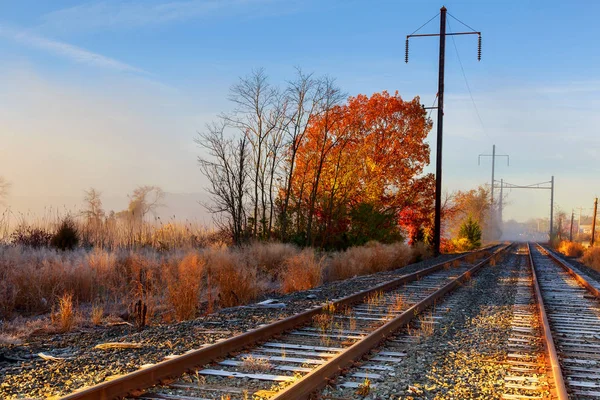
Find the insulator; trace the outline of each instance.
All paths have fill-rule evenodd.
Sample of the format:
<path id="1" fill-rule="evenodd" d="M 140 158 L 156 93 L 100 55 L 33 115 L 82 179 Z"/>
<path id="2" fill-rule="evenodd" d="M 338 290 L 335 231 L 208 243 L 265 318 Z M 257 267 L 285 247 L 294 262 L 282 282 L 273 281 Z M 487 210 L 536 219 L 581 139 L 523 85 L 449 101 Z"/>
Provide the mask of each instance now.
<path id="1" fill-rule="evenodd" d="M 409 40 L 407 37 L 406 41 L 405 50 L 405 63 L 408 63 L 409 55 Z"/>
<path id="2" fill-rule="evenodd" d="M 479 35 L 478 38 L 478 61 L 481 61 L 481 48 L 482 42 L 481 35 Z"/>

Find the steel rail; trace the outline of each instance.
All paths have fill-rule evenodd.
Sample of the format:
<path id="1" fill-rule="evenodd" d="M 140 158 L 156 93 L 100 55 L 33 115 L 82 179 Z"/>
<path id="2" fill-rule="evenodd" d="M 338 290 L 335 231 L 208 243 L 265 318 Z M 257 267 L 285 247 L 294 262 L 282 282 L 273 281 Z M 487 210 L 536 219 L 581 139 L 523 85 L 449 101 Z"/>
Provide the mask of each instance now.
<path id="1" fill-rule="evenodd" d="M 527 243 L 528 258 L 530 267 L 532 272 L 534 289 L 536 297 L 539 313 L 539 317 L 543 332 L 543 338 L 544 346 L 549 357 L 550 365 L 556 393 L 558 400 L 568 400 L 569 398 L 554 342 L 551 331 L 547 315 L 545 310 L 543 298 L 541 292 L 529 243 Z"/>
<path id="2" fill-rule="evenodd" d="M 181 375 L 198 366 L 204 365 L 227 356 L 228 354 L 265 340 L 301 325 L 311 321 L 312 317 L 323 312 L 325 306 L 318 306 L 303 312 L 286 318 L 268 325 L 262 326 L 239 335 L 183 354 L 157 363 L 151 366 L 128 373 L 111 380 L 88 387 L 84 387 L 59 399 L 64 400 L 78 400 L 82 399 L 99 400 L 107 400 L 122 397 L 132 393 L 137 393 L 155 385 Z M 461 255 L 424 269 L 375 286 L 331 302 L 337 307 L 351 305 L 365 299 L 372 293 L 392 290 L 402 285 L 419 279 L 460 261 L 464 259 L 473 261 L 479 257 L 480 253 L 489 259 L 490 249 L 495 246 L 489 246 L 482 249 Z"/>
<path id="3" fill-rule="evenodd" d="M 596 297 L 600 299 L 600 290 L 599 290 L 588 282 L 586 279 L 575 271 L 569 266 L 552 251 L 542 246 L 538 243 L 536 243 L 536 247 L 537 246 L 545 251 L 549 256 L 552 259 L 568 273 L 572 276 L 582 285 Z"/>
<path id="4" fill-rule="evenodd" d="M 505 245 L 447 284 L 440 288 L 420 302 L 414 305 L 395 318 L 389 321 L 324 364 L 315 369 L 283 390 L 274 395 L 270 400 L 296 400 L 309 398 L 313 392 L 325 386 L 330 379 L 352 364 L 378 345 L 394 332 L 406 325 L 420 312 L 432 305 L 443 296 L 468 280 L 486 264 L 492 260 L 496 261 L 499 254 L 513 245 Z"/>

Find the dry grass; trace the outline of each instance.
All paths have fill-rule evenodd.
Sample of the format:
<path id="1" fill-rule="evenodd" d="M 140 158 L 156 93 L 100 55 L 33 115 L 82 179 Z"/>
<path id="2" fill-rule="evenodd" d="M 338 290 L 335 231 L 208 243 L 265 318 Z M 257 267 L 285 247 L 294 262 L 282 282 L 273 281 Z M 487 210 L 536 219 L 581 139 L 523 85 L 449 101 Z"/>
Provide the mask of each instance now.
<path id="1" fill-rule="evenodd" d="M 68 332 L 72 330 L 75 325 L 76 319 L 76 315 L 73 302 L 73 295 L 69 293 L 64 295 L 59 299 L 58 308 L 56 313 L 53 318 L 55 324 L 61 332 Z"/>
<path id="2" fill-rule="evenodd" d="M 318 257 L 312 249 L 306 249 L 301 252 L 288 258 L 284 264 L 284 272 L 282 278 L 281 287 L 282 293 L 287 293 L 314 288 L 322 283 L 323 265 L 323 258 Z"/>
<path id="3" fill-rule="evenodd" d="M 330 263 L 329 276 L 329 280 L 333 281 L 345 279 L 355 276 L 390 270 L 403 267 L 410 263 L 413 259 L 413 253 L 410 247 L 402 243 L 388 244 L 388 245 L 375 242 L 371 242 L 366 245 L 351 248 L 345 251 L 334 254 Z"/>
<path id="4" fill-rule="evenodd" d="M 267 358 L 255 357 L 251 355 L 243 358 L 242 361 L 241 368 L 249 372 L 267 372 L 272 370 L 273 366 Z"/>
<path id="5" fill-rule="evenodd" d="M 568 257 L 581 257 L 584 253 L 585 249 L 582 244 L 575 242 L 565 241 L 561 241 L 558 245 L 557 250 L 561 253 Z"/>
<path id="6" fill-rule="evenodd" d="M 91 325 L 103 324 L 103 316 L 120 315 L 133 312 L 133 304 L 141 300 L 147 307 L 148 324 L 176 319 L 183 320 L 195 317 L 200 304 L 207 305 L 203 310 L 211 313 L 213 304 L 224 308 L 249 303 L 267 291 L 279 291 L 286 293 L 313 288 L 327 281 L 396 268 L 406 265 L 413 257 L 410 248 L 403 244 L 384 245 L 373 243 L 343 252 L 325 255 L 312 249 L 301 250 L 291 245 L 276 243 L 255 243 L 239 248 L 218 246 L 192 250 L 178 250 L 158 251 L 152 248 L 132 250 L 128 249 L 109 250 L 100 248 L 58 252 L 45 248 L 37 249 L 0 244 L 0 319 L 7 320 L 19 316 L 45 315 L 48 321 L 50 310 L 60 310 L 60 298 L 65 293 L 71 294 L 72 304 L 80 305 L 85 309 L 86 321 L 80 321 Z"/>
<path id="7" fill-rule="evenodd" d="M 208 264 L 210 267 L 210 274 L 218 288 L 218 302 L 221 307 L 230 307 L 248 303 L 256 299 L 260 288 L 260 283 L 257 278 L 257 271 L 255 267 L 245 265 L 243 257 L 236 251 L 220 251 L 212 251 L 207 254 Z"/>
<path id="8" fill-rule="evenodd" d="M 174 309 L 176 320 L 181 321 L 194 318 L 200 299 L 200 294 L 203 276 L 206 264 L 206 261 L 196 253 L 190 253 L 183 258 L 179 263 L 177 269 L 176 274 L 171 273 L 167 277 L 168 302 Z"/>
<path id="9" fill-rule="evenodd" d="M 586 265 L 596 270 L 600 271 L 600 247 L 589 247 L 585 252 L 582 258 L 582 262 Z"/>
<path id="10" fill-rule="evenodd" d="M 103 306 L 99 305 L 94 305 L 92 308 L 91 315 L 90 319 L 93 325 L 97 326 L 102 324 L 103 317 L 104 315 L 104 310 Z"/>

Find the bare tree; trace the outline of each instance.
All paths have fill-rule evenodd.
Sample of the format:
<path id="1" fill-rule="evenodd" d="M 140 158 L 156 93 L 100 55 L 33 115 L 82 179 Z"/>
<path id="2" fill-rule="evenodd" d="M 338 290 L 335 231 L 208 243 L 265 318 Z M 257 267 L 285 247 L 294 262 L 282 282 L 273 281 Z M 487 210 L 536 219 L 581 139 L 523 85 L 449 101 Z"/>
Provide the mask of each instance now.
<path id="1" fill-rule="evenodd" d="M 252 232 L 254 236 L 268 235 L 270 225 L 267 220 L 267 203 L 273 197 L 268 192 L 274 186 L 268 181 L 277 161 L 277 153 L 273 152 L 273 144 L 278 143 L 278 139 L 272 139 L 273 135 L 279 135 L 279 131 L 283 129 L 283 118 L 285 114 L 285 104 L 278 89 L 270 85 L 263 69 L 253 70 L 249 76 L 240 79 L 240 82 L 232 87 L 229 98 L 236 106 L 232 114 L 222 115 L 222 119 L 230 126 L 237 129 L 246 137 L 252 149 L 252 166 L 251 177 L 253 185 L 252 196 L 253 211 L 252 224 Z M 259 218 L 261 224 L 262 233 L 258 228 Z"/>
<path id="2" fill-rule="evenodd" d="M 312 73 L 307 75 L 299 68 L 297 68 L 297 75 L 295 80 L 288 82 L 288 86 L 285 93 L 288 110 L 286 129 L 285 144 L 288 150 L 286 168 L 283 172 L 285 177 L 280 219 L 281 227 L 281 236 L 284 241 L 287 237 L 289 204 L 292 189 L 296 158 L 298 150 L 303 141 L 308 127 L 315 115 L 323 98 L 325 85 L 323 81 L 314 78 Z"/>
<path id="3" fill-rule="evenodd" d="M 93 188 L 89 188 L 91 189 L 84 191 L 84 197 L 85 207 L 82 213 L 88 221 L 99 222 L 104 216 L 104 211 L 102 207 L 101 192 Z"/>
<path id="4" fill-rule="evenodd" d="M 81 214 L 85 217 L 87 223 L 83 232 L 84 236 L 84 240 L 90 243 L 99 244 L 102 242 L 103 236 L 102 232 L 104 212 L 102 207 L 101 194 L 98 190 L 91 188 L 88 190 L 84 191 L 84 199 L 85 207 Z"/>
<path id="5" fill-rule="evenodd" d="M 244 135 L 237 139 L 230 139 L 225 137 L 225 131 L 228 125 L 226 120 L 222 118 L 220 122 L 207 125 L 205 132 L 199 134 L 195 140 L 197 144 L 208 152 L 208 157 L 197 157 L 202 173 L 208 178 L 210 185 L 207 191 L 212 195 L 213 204 L 204 204 L 208 211 L 215 215 L 215 222 L 222 227 L 229 229 L 235 244 L 239 244 L 245 239 L 246 222 L 245 197 L 248 189 L 249 155 L 248 137 Z"/>
<path id="6" fill-rule="evenodd" d="M 136 188 L 130 197 L 130 201 L 128 210 L 133 220 L 140 222 L 144 220 L 145 216 L 149 213 L 155 214 L 156 209 L 163 206 L 164 192 L 160 187 L 146 185 L 144 186 L 140 186 Z"/>

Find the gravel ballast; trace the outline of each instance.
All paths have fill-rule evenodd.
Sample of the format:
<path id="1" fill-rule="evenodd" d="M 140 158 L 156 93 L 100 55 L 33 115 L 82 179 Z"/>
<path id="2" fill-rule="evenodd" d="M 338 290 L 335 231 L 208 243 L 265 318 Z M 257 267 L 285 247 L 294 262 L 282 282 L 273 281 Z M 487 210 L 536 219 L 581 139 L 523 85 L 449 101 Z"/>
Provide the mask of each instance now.
<path id="1" fill-rule="evenodd" d="M 424 311 L 424 317 L 412 324 L 412 328 L 405 330 L 372 353 L 373 355 L 381 351 L 407 353 L 400 363 L 388 364 L 394 370 L 383 373 L 383 379 L 371 379 L 368 395 L 359 394 L 357 389 L 341 387 L 349 381 L 360 382 L 343 376 L 338 379 L 335 385 L 326 389 L 323 394 L 334 398 L 379 399 L 499 399 L 508 391 L 504 384 L 508 369 L 509 339 L 512 330 L 513 312 L 517 279 L 527 266 L 525 256 L 513 253 L 495 266 L 486 266 L 467 284 L 449 294 L 433 309 Z M 433 328 L 426 322 L 435 319 L 436 323 Z"/>

